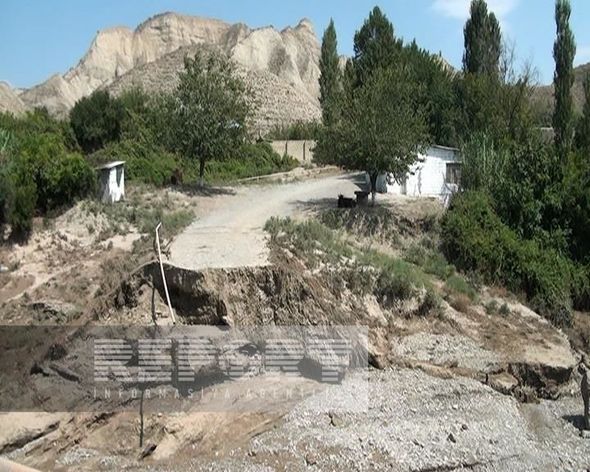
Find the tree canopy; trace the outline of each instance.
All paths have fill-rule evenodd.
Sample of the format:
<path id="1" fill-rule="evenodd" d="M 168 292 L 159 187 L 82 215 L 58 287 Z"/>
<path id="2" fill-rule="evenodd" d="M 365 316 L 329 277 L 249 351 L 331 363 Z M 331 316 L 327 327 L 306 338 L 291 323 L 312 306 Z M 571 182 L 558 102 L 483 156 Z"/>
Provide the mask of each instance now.
<path id="1" fill-rule="evenodd" d="M 331 20 L 328 27 L 324 32 L 321 49 L 320 64 L 320 77 L 319 81 L 320 87 L 320 103 L 322 107 L 322 115 L 323 123 L 328 126 L 336 120 L 337 110 L 341 92 L 342 80 L 342 76 L 339 65 L 339 58 L 337 50 L 337 38 L 333 20 Z"/>
<path id="2" fill-rule="evenodd" d="M 386 68 L 393 65 L 400 48 L 400 43 L 395 39 L 393 26 L 385 14 L 376 6 L 371 12 L 361 28 L 355 33 L 354 40 L 354 62 L 357 86 L 362 85 L 377 69 Z"/>
<path id="3" fill-rule="evenodd" d="M 189 158 L 199 160 L 199 175 L 202 182 L 205 166 L 208 160 L 225 158 L 243 142 L 246 136 L 246 122 L 250 109 L 247 89 L 242 79 L 237 76 L 233 63 L 228 59 L 219 55 L 197 53 L 194 57 L 185 59 L 185 70 L 179 74 L 180 83 L 173 94 L 171 114 L 175 141 L 180 151 Z"/>
<path id="4" fill-rule="evenodd" d="M 470 16 L 467 21 L 464 28 L 464 42 L 465 50 L 463 58 L 463 68 L 465 73 L 480 74 L 486 74 L 496 77 L 499 75 L 499 66 L 501 51 L 501 33 L 499 23 L 497 19 L 493 13 L 488 13 L 488 9 L 485 0 L 472 0 L 470 10 Z"/>
<path id="5" fill-rule="evenodd" d="M 94 92 L 89 96 L 81 99 L 75 104 L 70 113 L 70 120 L 73 131 L 80 146 L 86 153 L 91 153 L 103 147 L 109 142 L 115 141 L 119 139 L 121 131 L 121 124 L 123 117 L 123 109 L 119 101 L 111 97 L 107 91 L 98 90 Z"/>
<path id="6" fill-rule="evenodd" d="M 427 128 L 423 113 L 417 101 L 418 94 L 414 83 L 406 71 L 400 68 L 385 68 L 371 75 L 367 82 L 353 91 L 351 99 L 344 101 L 339 124 L 328 131 L 327 142 L 333 148 L 339 164 L 348 169 L 367 171 L 370 175 L 372 184 L 371 191 L 374 197 L 376 177 L 380 174 L 389 171 L 399 178 L 407 173 L 410 167 L 416 160 L 423 144 L 427 142 Z"/>
<path id="7" fill-rule="evenodd" d="M 558 153 L 562 159 L 566 158 L 572 147 L 574 128 L 574 121 L 573 100 L 571 91 L 574 81 L 573 63 L 576 52 L 575 38 L 569 24 L 571 9 L 569 0 L 556 0 L 555 17 L 557 32 L 553 53 L 555 64 L 554 84 L 555 106 L 553 117 L 553 125 L 555 136 L 555 143 Z"/>

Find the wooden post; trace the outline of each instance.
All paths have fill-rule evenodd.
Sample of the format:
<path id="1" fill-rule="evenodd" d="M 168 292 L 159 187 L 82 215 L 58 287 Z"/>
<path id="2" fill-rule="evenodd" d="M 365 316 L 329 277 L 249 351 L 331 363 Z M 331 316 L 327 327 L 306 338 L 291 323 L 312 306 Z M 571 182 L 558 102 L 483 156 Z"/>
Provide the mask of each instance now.
<path id="1" fill-rule="evenodd" d="M 159 237 L 159 230 L 162 225 L 161 221 L 157 226 L 155 231 L 156 235 L 156 242 L 159 262 L 162 278 L 164 288 L 167 302 L 170 312 L 171 317 L 174 325 L 176 321 L 173 309 L 171 305 L 170 299 L 167 286 L 163 265 L 160 246 Z"/>

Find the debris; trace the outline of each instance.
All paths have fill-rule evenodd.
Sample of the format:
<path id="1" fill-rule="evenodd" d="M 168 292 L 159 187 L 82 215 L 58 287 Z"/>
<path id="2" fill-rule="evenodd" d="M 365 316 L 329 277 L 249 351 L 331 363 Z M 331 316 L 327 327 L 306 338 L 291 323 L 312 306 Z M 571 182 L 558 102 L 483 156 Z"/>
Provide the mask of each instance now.
<path id="1" fill-rule="evenodd" d="M 305 459 L 307 465 L 310 466 L 317 464 L 317 456 L 312 452 L 310 452 L 306 454 Z"/>
<path id="2" fill-rule="evenodd" d="M 156 444 L 150 443 L 143 449 L 139 457 L 139 460 L 142 460 L 147 457 L 151 455 L 156 450 L 157 446 Z"/>
<path id="3" fill-rule="evenodd" d="M 66 367 L 56 363 L 50 363 L 49 368 L 56 372 L 59 376 L 67 380 L 76 382 L 80 382 L 80 377 L 77 373 Z"/>

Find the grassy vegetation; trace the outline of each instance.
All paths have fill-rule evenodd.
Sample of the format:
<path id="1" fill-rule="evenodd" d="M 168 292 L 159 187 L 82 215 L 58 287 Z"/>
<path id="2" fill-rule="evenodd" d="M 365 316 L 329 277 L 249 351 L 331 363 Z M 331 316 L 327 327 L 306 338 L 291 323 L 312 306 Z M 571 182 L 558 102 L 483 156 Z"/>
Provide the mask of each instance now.
<path id="1" fill-rule="evenodd" d="M 360 296 L 373 294 L 384 308 L 398 307 L 400 302 L 414 298 L 420 302 L 414 314 L 424 316 L 440 311 L 441 301 L 434 289 L 430 276 L 419 267 L 402 259 L 385 254 L 370 248 L 357 248 L 345 240 L 343 233 L 335 231 L 314 219 L 299 223 L 288 218 L 282 219 L 273 217 L 265 224 L 265 230 L 270 233 L 272 243 L 289 250 L 314 268 L 328 267 L 329 276 L 342 277 L 350 290 Z"/>
<path id="2" fill-rule="evenodd" d="M 387 208 L 377 206 L 373 207 L 360 207 L 348 209 L 329 209 L 323 212 L 320 216 L 320 221 L 331 229 L 340 230 L 345 230 L 357 236 L 375 239 L 395 245 L 398 245 L 400 241 L 400 227 L 403 227 Z"/>
<path id="3" fill-rule="evenodd" d="M 224 183 L 246 178 L 282 172 L 286 172 L 294 169 L 299 165 L 298 161 L 290 156 L 281 156 L 277 153 L 266 143 L 257 143 L 259 144 L 245 145 L 238 151 L 238 155 L 229 159 L 209 162 L 205 171 L 205 179 L 210 183 Z"/>
<path id="4" fill-rule="evenodd" d="M 162 237 L 169 238 L 177 234 L 189 224 L 194 218 L 194 213 L 188 209 L 178 209 L 167 192 L 160 198 L 146 198 L 145 193 L 138 189 L 132 193 L 129 199 L 114 205 L 109 205 L 93 200 L 85 201 L 83 209 L 94 215 L 102 214 L 106 216 L 110 226 L 103 230 L 97 239 L 102 240 L 109 238 L 114 234 L 128 234 L 133 226 L 141 233 L 152 233 L 159 222 L 162 222 Z M 92 232 L 91 228 L 87 229 Z"/>

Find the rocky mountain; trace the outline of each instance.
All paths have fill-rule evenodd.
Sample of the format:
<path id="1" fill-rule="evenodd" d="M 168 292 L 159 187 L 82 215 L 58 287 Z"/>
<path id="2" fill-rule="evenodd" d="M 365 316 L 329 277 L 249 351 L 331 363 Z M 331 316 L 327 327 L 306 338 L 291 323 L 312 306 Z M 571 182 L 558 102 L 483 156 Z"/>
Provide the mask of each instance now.
<path id="1" fill-rule="evenodd" d="M 174 82 L 176 73 L 182 65 L 183 56 L 201 47 L 213 48 L 225 54 L 238 64 L 254 90 L 256 102 L 260 105 L 254 122 L 264 124 L 263 128 L 284 122 L 319 118 L 319 64 L 320 47 L 311 22 L 305 18 L 297 26 L 278 31 L 272 27 L 252 29 L 242 23 L 230 24 L 217 20 L 167 13 L 150 18 L 133 30 L 123 27 L 111 28 L 98 33 L 87 52 L 77 65 L 63 75 L 54 75 L 46 81 L 19 94 L 7 87 L 0 87 L 0 109 L 22 111 L 23 106 L 29 108 L 43 106 L 56 116 L 64 116 L 76 101 L 101 87 L 118 91 L 127 86 L 140 83 L 151 89 L 166 89 Z"/>
<path id="2" fill-rule="evenodd" d="M 8 83 L 0 81 L 0 112 L 11 112 L 15 114 L 15 115 L 19 115 L 25 112 L 26 106 L 20 98 L 18 93 L 13 89 L 12 89 Z"/>

